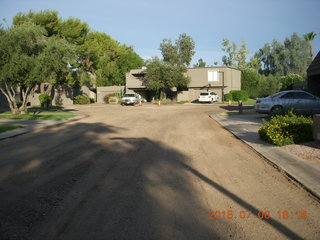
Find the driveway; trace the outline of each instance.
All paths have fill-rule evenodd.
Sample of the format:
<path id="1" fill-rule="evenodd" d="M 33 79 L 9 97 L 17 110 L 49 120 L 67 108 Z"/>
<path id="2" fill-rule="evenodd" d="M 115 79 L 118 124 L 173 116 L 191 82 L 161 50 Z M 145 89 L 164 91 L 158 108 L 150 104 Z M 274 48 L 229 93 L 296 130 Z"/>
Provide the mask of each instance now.
<path id="1" fill-rule="evenodd" d="M 215 105 L 175 105 L 159 107 L 152 105 L 122 107 L 115 105 L 100 105 L 78 106 L 78 112 L 88 116 L 78 121 L 30 133 L 13 138 L 0 141 L 0 239 L 259 239 L 320 239 L 319 202 L 302 189 L 289 182 L 287 178 L 268 164 L 247 146 L 209 117 L 210 114 L 225 110 Z"/>

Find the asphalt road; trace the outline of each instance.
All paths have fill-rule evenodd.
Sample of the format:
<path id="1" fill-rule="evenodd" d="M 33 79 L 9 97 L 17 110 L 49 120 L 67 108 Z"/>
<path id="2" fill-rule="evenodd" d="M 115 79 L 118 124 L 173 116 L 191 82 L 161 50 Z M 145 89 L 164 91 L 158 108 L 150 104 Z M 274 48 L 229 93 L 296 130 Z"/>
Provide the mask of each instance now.
<path id="1" fill-rule="evenodd" d="M 128 107 L 102 105 L 78 106 L 77 111 L 89 116 L 78 121 L 0 141 L 0 239 L 55 239 L 118 239 L 320 239 L 320 203 L 291 182 L 282 174 L 269 165 L 252 150 L 210 118 L 209 114 L 223 110 L 217 106 L 207 105 L 180 105 L 159 107 L 151 105 Z"/>

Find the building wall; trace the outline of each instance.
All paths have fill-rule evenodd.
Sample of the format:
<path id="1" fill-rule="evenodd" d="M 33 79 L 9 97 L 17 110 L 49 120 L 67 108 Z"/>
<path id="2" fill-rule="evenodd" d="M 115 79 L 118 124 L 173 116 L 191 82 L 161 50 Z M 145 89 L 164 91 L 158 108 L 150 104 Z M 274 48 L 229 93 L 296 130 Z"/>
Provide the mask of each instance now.
<path id="1" fill-rule="evenodd" d="M 125 87 L 123 86 L 110 86 L 108 87 L 97 87 L 97 103 L 104 103 L 104 97 L 109 94 L 120 93 L 120 92 L 124 92 Z"/>
<path id="2" fill-rule="evenodd" d="M 63 85 L 59 85 L 61 86 L 57 86 L 51 91 L 53 91 L 51 96 L 53 97 L 52 105 L 63 106 L 73 105 L 73 90 L 71 86 Z M 31 93 L 28 99 L 28 105 L 32 105 L 30 106 L 36 105 L 40 105 L 39 96 L 41 94 L 38 88 L 33 91 L 31 91 Z"/>
<path id="3" fill-rule="evenodd" d="M 309 92 L 315 95 L 316 96 L 320 97 L 320 73 L 319 75 L 309 76 L 308 77 L 308 82 L 307 84 L 308 88 L 308 92 Z"/>
<path id="4" fill-rule="evenodd" d="M 241 71 L 233 68 L 225 67 L 213 67 L 211 68 L 191 68 L 187 70 L 187 74 L 191 79 L 189 86 L 189 101 L 193 101 L 197 100 L 201 92 L 214 92 L 218 95 L 220 100 L 222 100 L 222 95 L 227 93 L 233 90 L 241 90 Z M 217 72 L 216 77 L 217 77 L 216 81 L 209 81 L 209 76 L 208 72 Z"/>
<path id="5" fill-rule="evenodd" d="M 222 100 L 222 95 L 227 93 L 233 90 L 241 90 L 241 71 L 233 68 L 225 67 L 212 67 L 208 68 L 191 68 L 187 69 L 187 75 L 192 79 L 188 86 L 188 91 L 177 91 L 177 101 L 183 101 L 187 100 L 191 102 L 197 100 L 200 92 L 205 92 L 207 91 L 214 92 L 218 95 L 220 100 Z M 144 69 L 135 69 L 137 70 L 132 70 L 126 74 L 126 92 L 135 92 L 143 96 L 147 99 L 151 98 L 146 96 L 151 93 L 145 89 L 145 82 L 144 73 L 147 71 Z"/>

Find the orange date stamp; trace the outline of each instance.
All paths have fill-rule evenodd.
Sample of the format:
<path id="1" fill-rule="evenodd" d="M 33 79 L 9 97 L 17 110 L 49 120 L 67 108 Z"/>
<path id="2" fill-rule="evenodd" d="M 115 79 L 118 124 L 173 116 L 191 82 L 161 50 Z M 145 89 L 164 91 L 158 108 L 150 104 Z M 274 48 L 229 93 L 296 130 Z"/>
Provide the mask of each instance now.
<path id="1" fill-rule="evenodd" d="M 210 215 L 208 219 L 240 219 L 247 219 L 253 217 L 255 217 L 262 220 L 267 220 L 271 218 L 286 219 L 292 218 L 301 219 L 307 219 L 308 215 L 306 210 L 298 210 L 294 211 L 284 210 L 278 210 L 274 212 L 268 211 L 266 210 L 262 211 L 251 211 L 245 210 L 241 211 L 225 210 L 211 210 L 209 211 Z"/>

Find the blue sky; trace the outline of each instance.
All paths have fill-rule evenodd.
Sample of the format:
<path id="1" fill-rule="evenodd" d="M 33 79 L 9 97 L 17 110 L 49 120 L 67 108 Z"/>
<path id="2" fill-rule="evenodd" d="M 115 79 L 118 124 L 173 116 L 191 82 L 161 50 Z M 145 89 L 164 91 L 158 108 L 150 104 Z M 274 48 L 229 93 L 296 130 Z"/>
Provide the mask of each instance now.
<path id="1" fill-rule="evenodd" d="M 35 11 L 47 9 L 57 10 L 62 18 L 75 17 L 87 22 L 92 30 L 105 32 L 118 41 L 134 47 L 135 51 L 144 58 L 149 58 L 153 56 L 160 56 L 159 45 L 163 38 L 177 39 L 180 33 L 186 33 L 192 37 L 196 44 L 196 51 L 192 64 L 202 57 L 211 66 L 215 60 L 221 63 L 223 53 L 221 49 L 221 42 L 224 37 L 236 42 L 239 47 L 243 38 L 246 42 L 251 55 L 266 43 L 271 43 L 274 38 L 281 41 L 290 36 L 295 31 L 301 36 L 312 31 L 318 34 L 313 43 L 315 54 L 320 50 L 320 27 L 319 20 L 320 0 L 314 0 L 195 0 L 163 0 L 159 1 L 151 0 L 92 0 L 88 1 L 70 0 L 0 0 L 0 17 L 6 19 L 10 25 L 12 21 L 12 17 L 20 11 L 26 13 L 31 9 Z"/>

